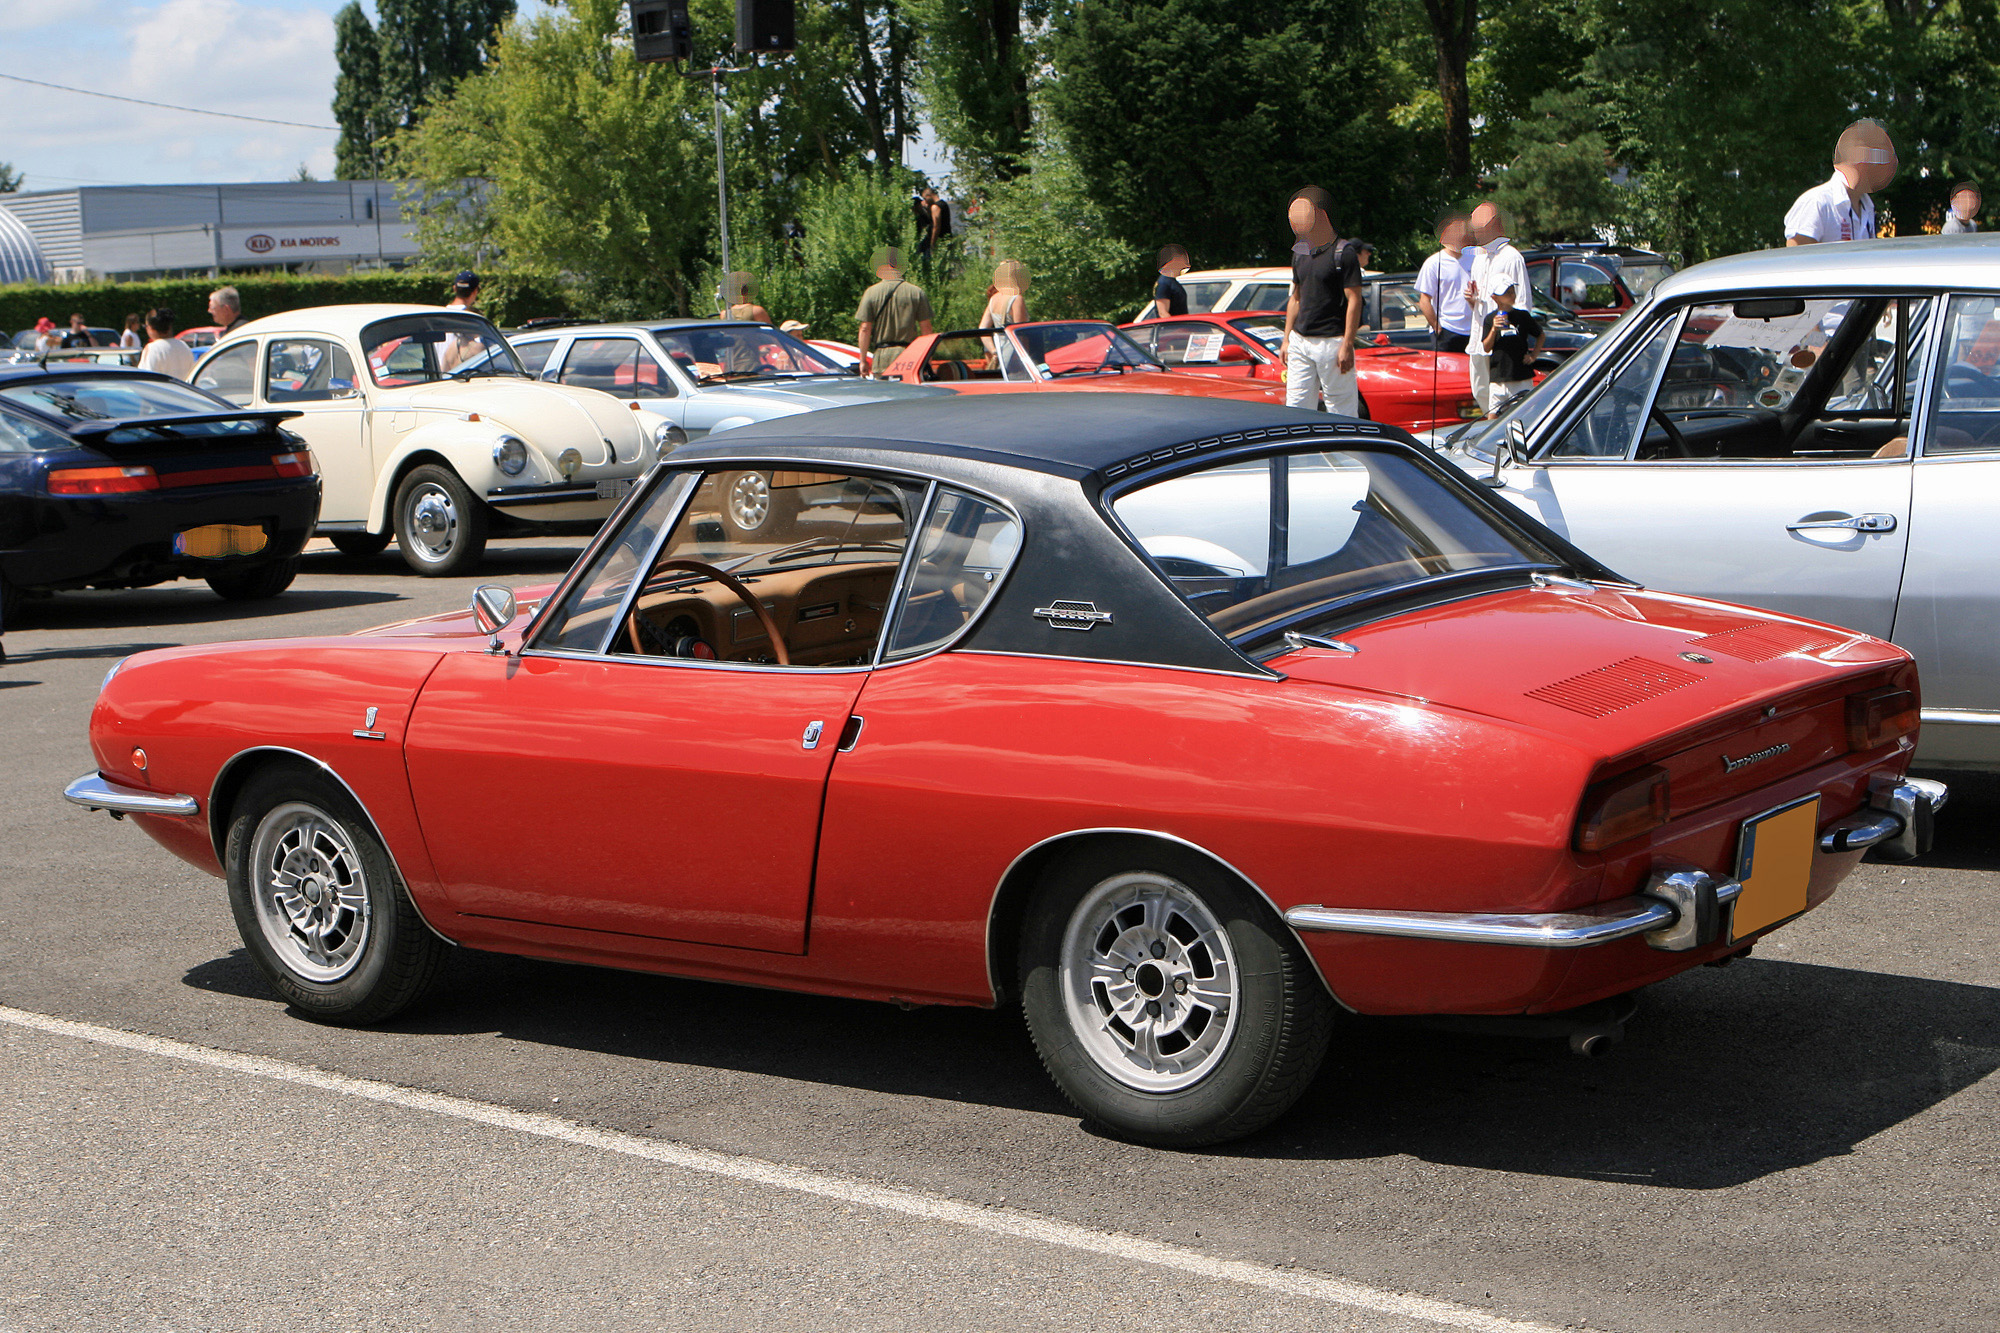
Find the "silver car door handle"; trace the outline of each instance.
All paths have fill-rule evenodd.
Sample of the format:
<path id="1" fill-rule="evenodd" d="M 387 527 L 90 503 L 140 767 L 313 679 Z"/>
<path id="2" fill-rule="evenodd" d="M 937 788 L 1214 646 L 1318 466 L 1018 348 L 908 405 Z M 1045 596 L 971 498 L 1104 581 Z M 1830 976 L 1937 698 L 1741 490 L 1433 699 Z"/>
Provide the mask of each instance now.
<path id="1" fill-rule="evenodd" d="M 1896 530 L 1897 520 L 1893 514 L 1869 513 L 1840 519 L 1803 520 L 1787 525 L 1787 531 L 1824 530 L 1836 529 L 1863 532 L 1886 532 Z"/>

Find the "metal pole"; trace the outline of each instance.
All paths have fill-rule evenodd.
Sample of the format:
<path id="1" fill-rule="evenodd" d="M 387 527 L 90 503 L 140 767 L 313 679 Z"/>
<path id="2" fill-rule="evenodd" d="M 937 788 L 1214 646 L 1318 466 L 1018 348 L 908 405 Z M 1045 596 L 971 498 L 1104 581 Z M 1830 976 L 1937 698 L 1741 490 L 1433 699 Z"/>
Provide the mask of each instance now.
<path id="1" fill-rule="evenodd" d="M 731 271 L 726 176 L 721 99 L 723 69 L 718 65 L 712 69 L 714 126 L 718 175 L 718 191 L 722 266 L 725 274 L 723 286 L 727 289 L 727 274 Z"/>

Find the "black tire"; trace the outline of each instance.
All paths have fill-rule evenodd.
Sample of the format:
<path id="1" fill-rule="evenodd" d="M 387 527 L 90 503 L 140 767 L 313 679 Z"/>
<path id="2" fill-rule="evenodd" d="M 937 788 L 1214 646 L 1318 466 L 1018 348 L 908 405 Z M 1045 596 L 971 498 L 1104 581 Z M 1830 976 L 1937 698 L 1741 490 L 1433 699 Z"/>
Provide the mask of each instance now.
<path id="1" fill-rule="evenodd" d="M 732 540 L 760 540 L 775 531 L 790 536 L 794 520 L 802 508 L 797 488 L 772 488 L 769 472 L 724 473 L 717 480 L 717 495 L 725 534 Z"/>
<path id="2" fill-rule="evenodd" d="M 363 531 L 342 531 L 327 534 L 329 542 L 342 554 L 354 558 L 368 558 L 385 550 L 392 538 L 390 532 L 374 533 Z"/>
<path id="3" fill-rule="evenodd" d="M 225 849 L 225 871 L 232 914 L 251 958 L 281 998 L 317 1020 L 358 1025 L 384 1021 L 419 1000 L 436 981 L 450 947 L 424 925 L 394 867 L 358 805 L 339 784 L 319 773 L 286 764 L 266 769 L 246 783 L 232 809 Z M 295 909 L 310 912 L 321 903 L 335 904 L 301 930 L 274 890 L 284 866 Z M 330 963 L 322 968 L 312 961 L 310 941 L 315 934 Z"/>
<path id="4" fill-rule="evenodd" d="M 393 527 L 401 556 L 414 571 L 428 577 L 456 576 L 470 571 L 481 558 L 487 540 L 490 515 L 486 506 L 448 466 L 422 465 L 409 472 L 398 486 L 393 509 Z"/>
<path id="5" fill-rule="evenodd" d="M 1141 840 L 1122 840 L 1069 857 L 1046 872 L 1030 906 L 1022 938 L 1020 987 L 1025 1018 L 1044 1066 L 1066 1097 L 1091 1123 L 1118 1137 L 1159 1147 L 1192 1148 L 1249 1135 L 1285 1113 L 1312 1083 L 1327 1049 L 1337 1009 L 1311 963 L 1267 903 L 1229 874 L 1197 854 Z M 1233 1024 L 1212 1014 L 1196 1035 L 1198 1043 L 1221 1022 L 1222 1033 L 1206 1056 L 1188 1055 L 1189 1068 L 1164 1077 L 1194 1080 L 1172 1087 L 1140 1087 L 1134 1081 L 1158 1076 L 1114 1055 L 1127 1044 L 1138 1051 L 1141 1035 L 1112 1021 L 1110 992 L 1094 988 L 1074 1019 L 1063 959 L 1074 919 L 1092 951 L 1114 939 L 1110 957 L 1143 934 L 1125 910 L 1115 910 L 1121 894 L 1145 892 L 1148 882 L 1193 902 L 1178 926 L 1162 925 L 1168 945 L 1197 928 L 1203 912 L 1225 938 L 1227 959 L 1208 954 L 1212 976 L 1227 963 L 1234 978 Z M 1202 953 L 1188 946 L 1181 953 L 1149 954 L 1163 960 L 1152 978 L 1166 980 L 1176 965 L 1192 966 L 1194 973 L 1166 981 L 1169 992 L 1153 1002 L 1155 1051 L 1194 1032 Z M 1142 975 L 1127 992 L 1141 998 Z M 1107 911 L 1102 928 L 1090 924 Z"/>
<path id="6" fill-rule="evenodd" d="M 277 596 L 291 585 L 299 571 L 299 559 L 295 558 L 266 562 L 249 568 L 220 572 L 207 576 L 205 580 L 214 592 L 226 600 L 236 601 L 259 600 Z"/>

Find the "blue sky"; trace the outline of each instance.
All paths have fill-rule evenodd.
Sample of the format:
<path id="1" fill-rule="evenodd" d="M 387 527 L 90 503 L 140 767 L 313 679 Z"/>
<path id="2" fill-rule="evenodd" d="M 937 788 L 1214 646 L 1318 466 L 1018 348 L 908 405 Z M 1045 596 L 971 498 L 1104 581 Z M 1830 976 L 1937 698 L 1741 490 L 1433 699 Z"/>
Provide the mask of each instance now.
<path id="1" fill-rule="evenodd" d="M 332 17 L 346 0 L 165 0 L 0 0 L 0 73 L 175 104 L 322 126 L 332 126 L 331 101 L 337 68 L 333 55 Z M 290 178 L 302 163 L 322 180 L 333 175 L 335 131 L 261 125 L 143 107 L 0 80 L 0 158 L 25 174 L 24 190 L 60 189 L 82 184 L 272 181 Z M 912 164 L 936 172 L 940 167 L 925 144 L 910 154 Z M 524 12 L 542 7 L 526 0 Z"/>

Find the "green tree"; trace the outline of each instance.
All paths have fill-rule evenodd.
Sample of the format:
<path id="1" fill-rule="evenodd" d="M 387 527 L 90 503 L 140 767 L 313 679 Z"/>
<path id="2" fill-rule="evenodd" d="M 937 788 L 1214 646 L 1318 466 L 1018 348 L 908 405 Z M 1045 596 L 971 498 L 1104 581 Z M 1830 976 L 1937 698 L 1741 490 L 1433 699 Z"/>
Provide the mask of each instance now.
<path id="1" fill-rule="evenodd" d="M 1339 202 L 1339 223 L 1345 235 L 1399 235 L 1424 228 L 1441 190 L 1429 157 L 1389 115 L 1396 99 L 1364 0 L 1099 0 L 1070 6 L 1056 16 L 1047 52 L 1054 77 L 1044 92 L 1053 130 L 1067 148 L 1088 191 L 1118 236 L 1147 251 L 1172 240 L 1187 245 L 1198 265 L 1275 260 L 1290 250 L 1283 205 L 1296 187 L 1313 182 L 1330 189 Z"/>
<path id="2" fill-rule="evenodd" d="M 1031 77 L 1036 59 L 1032 33 L 1048 22 L 1050 0 L 902 0 L 919 37 L 920 66 L 918 80 L 929 119 L 940 140 L 952 151 L 959 176 L 975 181 L 1007 180 L 1024 170 L 1033 128 Z"/>
<path id="3" fill-rule="evenodd" d="M 1585 94 L 1575 90 L 1546 92 L 1534 102 L 1530 116 L 1510 126 L 1517 155 L 1498 173 L 1494 197 L 1510 215 L 1514 234 L 1539 241 L 1594 240 L 1614 216 L 1616 201 L 1609 174 L 1610 152 L 1608 141 L 1598 129 L 1598 111 Z"/>
<path id="4" fill-rule="evenodd" d="M 515 0 L 377 0 L 378 21 L 372 25 L 357 0 L 353 0 L 335 16 L 335 53 L 338 66 L 333 111 L 342 133 L 336 149 L 338 177 L 357 179 L 376 169 L 381 143 L 388 135 L 415 127 L 429 103 L 448 94 L 459 80 L 484 68 L 499 28 L 514 14 Z"/>
<path id="5" fill-rule="evenodd" d="M 642 64 L 614 36 L 624 31 L 626 11 L 620 0 L 571 0 L 567 10 L 507 25 L 489 71 L 465 80 L 416 127 L 398 139 L 398 158 L 426 198 L 415 228 L 427 262 L 443 268 L 467 262 L 490 267 L 502 255 L 508 268 L 568 274 L 580 306 L 607 317 L 647 317 L 690 309 L 688 278 L 703 258 L 713 222 L 714 180 L 707 91 L 670 67 Z"/>

